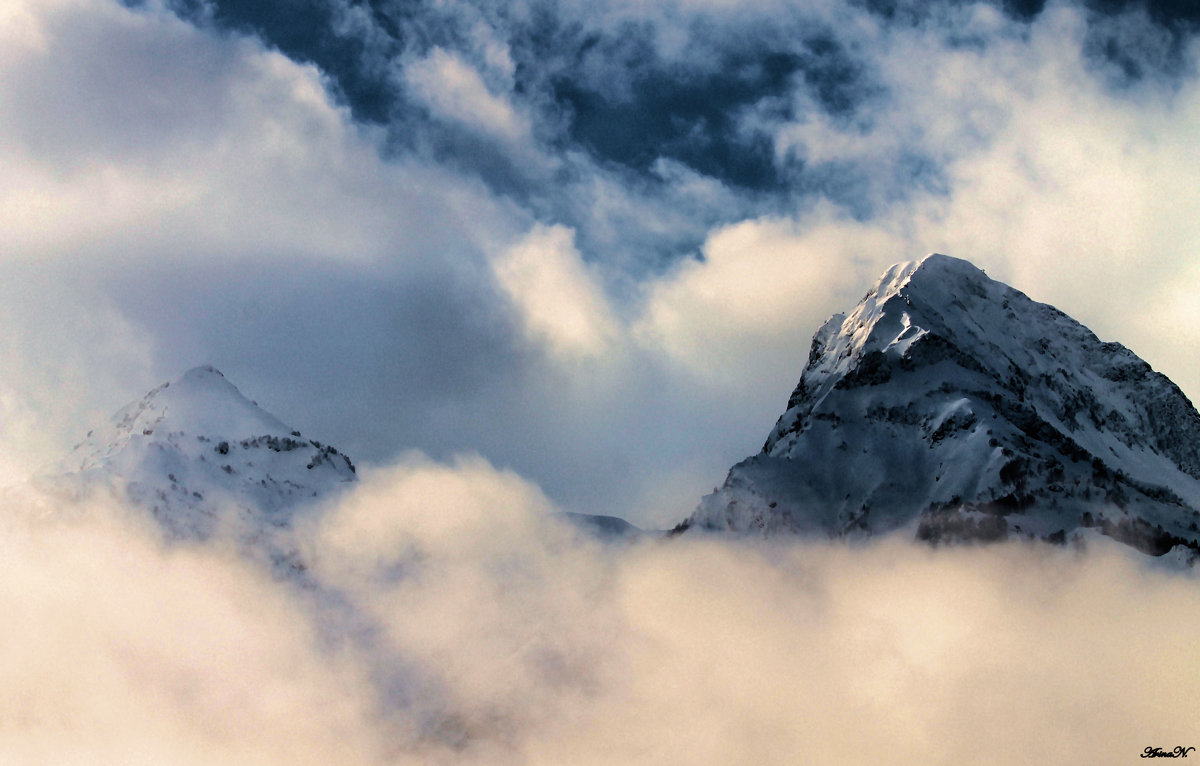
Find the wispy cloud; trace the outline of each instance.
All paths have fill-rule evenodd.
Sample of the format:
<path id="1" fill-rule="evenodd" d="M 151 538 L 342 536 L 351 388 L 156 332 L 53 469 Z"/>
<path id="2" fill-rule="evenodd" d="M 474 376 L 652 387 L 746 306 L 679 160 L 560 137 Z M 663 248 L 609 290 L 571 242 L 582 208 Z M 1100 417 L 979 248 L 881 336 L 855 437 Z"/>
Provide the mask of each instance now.
<path id="1" fill-rule="evenodd" d="M 419 99 L 436 117 L 460 123 L 483 133 L 514 144 L 527 137 L 529 126 L 504 97 L 490 91 L 480 74 L 460 58 L 440 48 L 435 48 L 429 55 L 408 65 L 403 73 L 405 81 Z"/>

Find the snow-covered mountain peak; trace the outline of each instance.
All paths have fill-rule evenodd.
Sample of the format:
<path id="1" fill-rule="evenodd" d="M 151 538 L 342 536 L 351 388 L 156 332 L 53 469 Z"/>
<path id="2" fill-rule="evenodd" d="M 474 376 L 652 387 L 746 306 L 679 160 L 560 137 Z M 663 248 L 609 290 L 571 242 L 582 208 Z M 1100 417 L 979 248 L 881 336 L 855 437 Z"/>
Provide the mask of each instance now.
<path id="1" fill-rule="evenodd" d="M 1200 416 L 1176 386 L 1120 344 L 1104 342 L 1067 315 L 991 278 L 966 261 L 936 254 L 892 267 L 849 313 L 834 315 L 814 335 L 807 366 L 761 453 L 733 467 L 724 487 L 705 499 L 688 524 L 715 529 L 815 531 L 835 535 L 874 533 L 919 523 L 927 536 L 937 536 L 934 514 L 964 528 L 983 523 L 991 535 L 1012 532 L 1059 537 L 1080 526 L 1092 526 L 1158 553 L 1166 543 L 1200 546 Z"/>
<path id="2" fill-rule="evenodd" d="M 822 398 L 833 385 L 871 355 L 883 354 L 893 358 L 905 357 L 913 346 L 931 333 L 944 337 L 970 338 L 985 334 L 979 322 L 995 321 L 980 308 L 995 303 L 1003 304 L 1008 293 L 1025 298 L 1020 293 L 988 278 L 986 274 L 967 261 L 936 253 L 919 260 L 900 263 L 890 267 L 849 314 L 834 314 L 814 335 L 804 381 L 809 397 Z"/>
<path id="3" fill-rule="evenodd" d="M 149 435 L 156 431 L 179 432 L 229 439 L 241 439 L 264 434 L 287 435 L 291 430 L 281 421 L 247 398 L 214 367 L 205 365 L 189 370 L 178 378 L 159 386 L 117 412 L 107 425 L 96 431 L 88 438 L 101 444 L 118 444 L 137 434 Z"/>
<path id="4" fill-rule="evenodd" d="M 295 511 L 357 479 L 352 461 L 333 447 L 305 437 L 243 395 L 219 370 L 207 365 L 191 369 L 175 380 L 162 384 L 119 410 L 107 423 L 91 431 L 60 465 L 57 476 L 47 480 L 80 493 L 104 487 L 150 512 L 172 539 L 205 539 L 224 530 L 246 541 L 267 536 L 270 529 L 287 528 Z"/>

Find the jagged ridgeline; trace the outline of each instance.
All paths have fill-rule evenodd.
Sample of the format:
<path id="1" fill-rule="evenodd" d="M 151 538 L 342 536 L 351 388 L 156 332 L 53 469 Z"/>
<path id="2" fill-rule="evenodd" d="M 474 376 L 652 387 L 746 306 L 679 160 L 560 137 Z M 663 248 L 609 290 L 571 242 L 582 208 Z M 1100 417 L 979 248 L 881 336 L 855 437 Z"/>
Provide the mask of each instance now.
<path id="1" fill-rule="evenodd" d="M 1059 543 L 1097 531 L 1155 556 L 1170 552 L 1190 560 L 1200 546 L 1200 415 L 1176 385 L 1120 344 L 1101 342 L 1091 331 L 1063 313 L 989 277 L 966 261 L 938 254 L 892 267 L 848 315 L 836 314 L 816 332 L 803 374 L 761 452 L 733 466 L 723 486 L 703 499 L 697 511 L 676 529 L 857 536 L 909 529 L 918 538 L 935 542 L 1035 537 Z"/>

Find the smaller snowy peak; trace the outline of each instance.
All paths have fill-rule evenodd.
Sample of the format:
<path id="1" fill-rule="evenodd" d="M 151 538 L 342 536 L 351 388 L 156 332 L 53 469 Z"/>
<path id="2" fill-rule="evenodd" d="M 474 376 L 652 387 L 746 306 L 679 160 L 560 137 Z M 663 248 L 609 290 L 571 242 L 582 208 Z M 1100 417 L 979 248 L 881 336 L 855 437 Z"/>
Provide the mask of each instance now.
<path id="1" fill-rule="evenodd" d="M 356 480 L 356 470 L 350 458 L 333 447 L 305 437 L 243 395 L 218 369 L 207 365 L 191 369 L 176 379 L 161 385 L 118 411 L 106 425 L 93 429 L 60 465 L 59 475 L 46 481 L 80 494 L 103 488 L 150 512 L 171 539 L 207 539 L 225 530 L 244 542 L 269 538 L 275 531 L 289 527 L 294 513 Z"/>
<path id="2" fill-rule="evenodd" d="M 281 421 L 247 398 L 214 367 L 205 365 L 191 369 L 175 380 L 164 383 L 118 411 L 106 425 L 89 434 L 89 441 L 98 446 L 110 446 L 118 448 L 135 435 L 149 436 L 156 432 L 181 432 L 235 440 L 266 434 L 287 435 L 291 430 Z"/>

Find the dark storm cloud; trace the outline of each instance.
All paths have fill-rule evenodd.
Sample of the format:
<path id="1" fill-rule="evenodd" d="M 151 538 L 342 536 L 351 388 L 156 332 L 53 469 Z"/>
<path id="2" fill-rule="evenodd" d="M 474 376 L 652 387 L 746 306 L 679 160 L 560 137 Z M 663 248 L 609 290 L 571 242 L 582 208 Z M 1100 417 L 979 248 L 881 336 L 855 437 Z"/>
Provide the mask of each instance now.
<path id="1" fill-rule="evenodd" d="M 1112 15 L 1119 15 L 1132 11 L 1146 11 L 1156 22 L 1173 27 L 1186 26 L 1194 26 L 1200 23 L 1200 6 L 1189 0 L 1088 0 L 1088 7 L 1101 13 Z"/>
<path id="2" fill-rule="evenodd" d="M 403 44 L 401 30 L 367 4 L 350 5 L 324 0 L 300 0 L 281 4 L 251 0 L 223 0 L 213 3 L 202 0 L 173 0 L 168 4 L 184 18 L 199 24 L 212 25 L 233 32 L 255 35 L 296 61 L 315 63 L 328 74 L 334 93 L 351 107 L 358 119 L 378 123 L 388 120 L 395 95 L 378 63 L 397 53 Z M 352 8 L 365 16 L 367 23 L 357 25 L 348 23 Z"/>
<path id="3" fill-rule="evenodd" d="M 1099 75 L 1115 90 L 1128 90 L 1147 80 L 1174 86 L 1190 65 L 1186 48 L 1192 38 L 1187 28 L 1195 29 L 1195 24 L 1157 22 L 1155 18 L 1137 10 L 1129 10 L 1119 14 L 1099 16 L 1091 23 L 1085 45 L 1085 51 L 1095 66 Z"/>
<path id="4" fill-rule="evenodd" d="M 612 162 L 646 173 L 663 156 L 681 162 L 698 172 L 746 189 L 780 191 L 785 183 L 776 166 L 770 142 L 761 136 L 741 136 L 736 123 L 739 111 L 764 99 L 779 99 L 791 87 L 790 78 L 800 67 L 795 57 L 778 54 L 739 70 L 737 60 L 729 62 L 734 74 L 661 70 L 651 67 L 629 83 L 629 95 L 615 98 L 578 85 L 566 76 L 556 84 L 555 95 L 571 117 L 570 139 L 585 145 L 601 162 Z"/>
<path id="5" fill-rule="evenodd" d="M 490 146 L 452 127 L 424 119 L 404 88 L 395 82 L 392 64 L 435 47 L 468 52 L 481 24 L 495 31 L 514 61 L 513 99 L 531 106 L 538 138 L 549 151 L 582 150 L 597 164 L 627 167 L 652 184 L 654 163 L 665 156 L 730 186 L 761 192 L 815 193 L 848 204 L 856 186 L 843 190 L 827 181 L 832 169 L 781 162 L 773 155 L 769 139 L 740 125 L 743 111 L 776 111 L 781 120 L 796 118 L 793 89 L 810 93 L 809 107 L 843 119 L 853 119 L 862 101 L 885 96 L 885 87 L 871 71 L 872 50 L 862 50 L 853 25 L 827 12 L 745 10 L 740 20 L 710 9 L 680 9 L 670 33 L 684 35 L 686 50 L 663 57 L 658 49 L 665 18 L 652 13 L 630 14 L 599 6 L 585 10 L 569 4 L 415 3 L 303 1 L 279 7 L 272 3 L 220 0 L 211 4 L 180 0 L 176 5 L 187 18 L 257 35 L 296 60 L 317 63 L 360 119 L 392 126 L 394 150 L 429 150 L 439 159 L 476 172 L 502 192 L 530 201 L 541 196 L 534 187 L 563 180 L 521 172 L 521 163 L 508 161 L 503 147 Z M 1124 81 L 1175 71 L 1182 65 L 1181 46 L 1200 15 L 1192 3 L 1156 1 L 1146 4 L 1115 0 L 1091 0 L 1089 48 L 1103 74 Z M 915 3 L 881 0 L 862 4 L 875 17 L 897 27 L 915 26 L 971 6 L 965 3 Z M 1020 23 L 1034 23 L 1046 6 L 1038 0 L 1007 0 L 998 5 Z M 543 212 L 564 217 L 571 214 L 567 208 Z"/>
<path id="6" fill-rule="evenodd" d="M 1200 21 L 1200 7 L 1189 0 L 1085 0 L 1084 6 L 1099 15 L 1118 16 L 1131 11 L 1145 11 L 1158 23 L 1169 26 L 1180 26 L 1193 25 Z M 931 3 L 918 0 L 862 0 L 859 4 L 873 12 L 890 19 L 921 16 L 933 6 L 948 6 L 969 4 L 953 0 Z M 1027 22 L 1031 21 L 1044 11 L 1048 4 L 1046 0 L 994 0 L 994 4 L 1015 19 Z"/>
<path id="7" fill-rule="evenodd" d="M 733 35 L 702 15 L 682 20 L 692 50 L 666 59 L 656 50 L 659 20 L 617 20 L 612 28 L 602 9 L 597 14 L 540 3 L 527 12 L 487 4 L 426 7 L 416 5 L 295 3 L 282 12 L 268 4 L 223 0 L 212 5 L 182 6 L 182 14 L 200 23 L 256 34 L 294 59 L 318 64 L 361 119 L 391 126 L 393 149 L 414 151 L 425 148 L 441 159 L 475 171 L 504 192 L 535 199 L 539 192 L 519 187 L 562 181 L 562 177 L 529 177 L 504 161 L 504 150 L 487 146 L 451 126 L 428 122 L 412 104 L 412 92 L 395 82 L 392 65 L 437 47 L 469 53 L 475 24 L 490 24 L 514 61 L 512 94 L 515 101 L 528 105 L 536 120 L 535 133 L 548 151 L 581 151 L 600 167 L 616 166 L 637 172 L 644 183 L 659 183 L 652 166 L 665 157 L 724 183 L 754 191 L 784 192 L 791 170 L 776 167 L 768 137 L 743 130 L 738 121 L 743 110 L 778 110 L 785 119 L 792 113 L 788 93 L 797 86 L 812 90 L 816 107 L 837 115 L 851 114 L 859 100 L 872 92 L 861 63 L 845 50 L 835 34 L 801 18 L 772 20 L 760 15 Z"/>
<path id="8" fill-rule="evenodd" d="M 967 144 L 898 136 L 888 157 L 829 156 L 786 138 L 793 126 L 819 122 L 869 145 L 885 139 L 907 106 L 892 74 L 881 70 L 880 55 L 904 36 L 933 37 L 940 49 L 987 52 L 1003 41 L 1028 35 L 1047 13 L 1037 2 L 1002 2 L 1007 28 L 973 24 L 986 4 L 875 2 L 845 6 L 737 6 L 697 4 L 643 8 L 614 4 L 458 2 L 402 3 L 305 0 L 278 7 L 274 3 L 178 0 L 179 13 L 201 27 L 257 36 L 293 59 L 318 65 L 335 97 L 349 105 L 356 120 L 386 132 L 385 153 L 390 159 L 417 158 L 481 180 L 492 193 L 512 200 L 536 220 L 572 227 L 584 259 L 605 263 L 622 291 L 699 253 L 709 230 L 754 216 L 782 215 L 827 202 L 859 221 L 883 217 L 897 204 L 950 194 L 953 182 L 946 170 Z M 1185 73 L 1188 9 L 1158 2 L 1144 14 L 1126 2 L 1088 5 L 1085 46 L 1094 76 L 1116 91 L 1137 92 L 1145 82 L 1168 87 Z"/>
<path id="9" fill-rule="evenodd" d="M 495 194 L 513 201 L 535 219 L 572 227 L 585 260 L 607 263 L 617 288 L 629 293 L 637 283 L 699 253 L 709 230 L 755 216 L 782 215 L 827 202 L 859 221 L 883 217 L 897 204 L 950 194 L 953 183 L 946 169 L 969 144 L 897 136 L 888 157 L 831 157 L 785 138 L 793 125 L 823 123 L 868 145 L 887 139 L 896 116 L 908 108 L 892 74 L 880 70 L 880 54 L 907 35 L 931 36 L 943 50 L 975 50 L 984 56 L 999 43 L 1026 35 L 1046 14 L 1037 2 L 1002 2 L 1006 29 L 971 23 L 984 4 L 872 2 L 857 6 L 726 6 L 722 4 L 637 9 L 614 4 L 454 2 L 400 3 L 306 0 L 278 8 L 275 4 L 225 0 L 204 4 L 180 0 L 180 13 L 198 25 L 257 36 L 296 60 L 317 64 L 334 96 L 348 104 L 357 120 L 385 131 L 388 158 L 419 158 L 481 181 Z M 1188 9 L 1158 2 L 1143 14 L 1129 3 L 1089 4 L 1084 45 L 1095 77 L 1116 91 L 1137 92 L 1145 82 L 1168 87 L 1185 73 Z M 437 62 L 453 64 L 474 79 L 474 104 L 438 71 Z M 489 112 L 469 117 L 484 98 Z"/>

